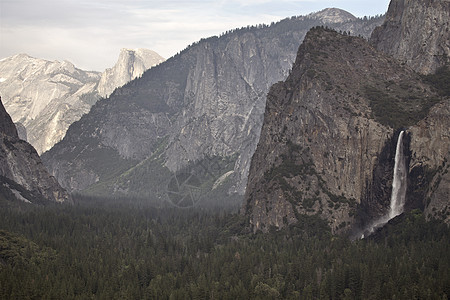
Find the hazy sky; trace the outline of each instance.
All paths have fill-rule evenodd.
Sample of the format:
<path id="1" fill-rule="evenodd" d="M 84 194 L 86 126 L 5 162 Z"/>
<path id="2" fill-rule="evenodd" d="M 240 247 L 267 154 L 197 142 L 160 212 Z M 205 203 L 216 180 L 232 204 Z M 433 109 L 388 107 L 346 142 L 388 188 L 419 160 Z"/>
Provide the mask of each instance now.
<path id="1" fill-rule="evenodd" d="M 202 38 L 220 34 L 230 29 L 276 21 L 292 16 L 303 15 L 329 7 L 337 7 L 348 11 L 356 16 L 371 16 L 385 13 L 389 4 L 389 0 L 222 0 L 81 0 L 0 0 L 0 59 L 19 53 L 26 53 L 32 56 L 52 60 L 69 60 L 78 67 L 87 70 L 103 71 L 106 67 L 112 67 L 117 59 L 121 48 L 149 48 L 167 58 L 182 50 L 192 43 Z"/>

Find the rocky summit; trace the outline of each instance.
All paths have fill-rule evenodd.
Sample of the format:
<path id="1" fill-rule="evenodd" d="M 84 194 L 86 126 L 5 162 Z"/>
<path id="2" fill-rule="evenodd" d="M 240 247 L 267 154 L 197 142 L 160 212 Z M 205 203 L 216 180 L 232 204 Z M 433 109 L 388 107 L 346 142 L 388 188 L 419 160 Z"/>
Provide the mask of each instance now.
<path id="1" fill-rule="evenodd" d="M 163 60 L 160 56 L 151 50 L 143 49 L 132 50 L 128 49 L 123 49 L 115 66 L 102 73 L 80 70 L 68 61 L 49 61 L 32 57 L 25 54 L 20 54 L 0 60 L 0 90 L 5 107 L 12 118 L 20 128 L 21 136 L 34 146 L 40 154 L 48 150 L 63 138 L 70 125 L 81 118 L 101 96 L 105 97 L 118 87 L 141 75 L 144 71 Z"/>
<path id="2" fill-rule="evenodd" d="M 449 222 L 449 130 L 450 122 L 448 85 L 450 81 L 448 66 L 441 67 L 435 74 L 426 76 L 420 75 L 401 61 L 397 55 L 391 56 L 376 50 L 363 39 L 341 34 L 327 28 L 314 28 L 309 32 L 300 48 L 291 73 L 287 80 L 273 85 L 268 95 L 261 136 L 251 164 L 243 211 L 249 218 L 254 231 L 266 231 L 302 221 L 309 216 L 317 216 L 327 221 L 333 233 L 361 230 L 387 213 L 390 205 L 396 147 L 400 130 L 404 130 L 407 138 L 402 139 L 402 156 L 406 158 L 407 187 L 405 209 L 421 208 L 429 217 L 433 216 Z M 390 30 L 381 30 L 388 28 L 391 20 L 414 10 L 415 4 L 407 2 L 400 10 L 393 0 L 385 24 L 374 33 L 378 40 L 393 41 Z M 429 57 L 425 56 L 408 62 L 412 67 L 427 65 Z M 449 41 L 448 30 L 444 30 L 446 34 L 444 40 Z M 446 19 L 436 30 L 448 24 Z M 398 36 L 408 39 L 408 35 L 403 33 Z M 400 38 L 395 42 L 404 43 Z"/>
<path id="3" fill-rule="evenodd" d="M 371 43 L 378 49 L 397 58 L 401 61 L 407 64 L 419 73 L 426 74 L 434 73 L 438 68 L 450 63 L 450 45 L 449 41 L 450 19 L 450 1 L 446 0 L 393 0 L 390 4 L 386 17 L 386 22 L 380 27 L 375 30 L 371 38 Z"/>
<path id="4" fill-rule="evenodd" d="M 28 143 L 20 139 L 11 118 L 6 111 L 0 99 L 0 199 L 15 199 L 31 203 L 66 202 L 70 202 L 71 198 L 67 192 L 60 186 L 54 177 L 49 175 L 42 163 L 35 149 Z"/>
<path id="5" fill-rule="evenodd" d="M 115 89 L 142 75 L 146 70 L 164 61 L 165 59 L 155 52 L 147 49 L 124 49 L 121 50 L 118 60 L 113 68 L 109 68 L 102 73 L 97 89 L 100 96 L 105 97 L 109 96 Z"/>
<path id="6" fill-rule="evenodd" d="M 299 46 L 305 34 L 312 26 L 325 25 L 368 37 L 375 26 L 381 23 L 384 18 L 358 19 L 341 10 L 331 10 L 332 15 L 325 19 L 326 12 L 305 16 L 288 18 L 270 26 L 261 25 L 232 30 L 219 37 L 213 37 L 199 41 L 163 63 L 147 71 L 144 75 L 112 93 L 109 99 L 97 103 L 88 114 L 70 128 L 64 140 L 42 157 L 51 171 L 66 188 L 94 194 L 111 194 L 150 198 L 184 207 L 208 202 L 226 206 L 230 196 L 240 204 L 245 189 L 250 160 L 255 150 L 262 124 L 267 92 L 272 84 L 287 77 Z"/>
<path id="7" fill-rule="evenodd" d="M 14 122 L 20 122 L 26 129 L 27 140 L 41 153 L 49 149 L 57 142 L 61 140 L 70 124 L 81 117 L 97 99 L 95 89 L 101 73 L 89 72 L 78 69 L 70 62 L 49 61 L 32 57 L 25 54 L 20 54 L 0 60 L 0 89 L 5 108 L 11 116 Z"/>

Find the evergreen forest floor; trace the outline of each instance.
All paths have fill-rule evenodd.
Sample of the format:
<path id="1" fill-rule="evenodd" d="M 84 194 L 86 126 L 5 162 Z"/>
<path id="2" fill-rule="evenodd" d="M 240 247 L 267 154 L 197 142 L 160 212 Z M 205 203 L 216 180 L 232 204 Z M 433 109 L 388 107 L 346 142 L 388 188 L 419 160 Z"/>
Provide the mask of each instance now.
<path id="1" fill-rule="evenodd" d="M 107 202 L 96 199 L 79 198 L 75 205 L 30 206 L 2 200 L 0 204 L 0 299 L 447 299 L 450 294 L 450 230 L 446 225 L 436 221 L 426 222 L 420 211 L 413 211 L 368 239 L 352 241 L 344 237 L 332 236 L 323 222 L 317 217 L 307 217 L 295 226 L 265 234 L 251 233 L 243 216 L 233 212 L 219 212 L 157 208 L 140 203 Z"/>

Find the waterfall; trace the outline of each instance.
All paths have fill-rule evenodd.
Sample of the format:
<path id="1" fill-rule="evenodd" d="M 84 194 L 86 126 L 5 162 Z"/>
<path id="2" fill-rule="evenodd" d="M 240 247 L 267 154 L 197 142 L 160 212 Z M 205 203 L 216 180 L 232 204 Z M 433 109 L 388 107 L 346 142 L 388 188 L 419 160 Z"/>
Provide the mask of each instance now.
<path id="1" fill-rule="evenodd" d="M 407 185 L 406 178 L 407 174 L 406 165 L 406 161 L 403 152 L 403 142 L 402 142 L 404 131 L 401 131 L 398 138 L 396 147 L 394 169 L 392 188 L 391 196 L 390 201 L 390 208 L 388 213 L 380 218 L 376 220 L 369 226 L 365 232 L 368 232 L 369 235 L 375 231 L 375 229 L 384 225 L 390 220 L 395 217 L 399 215 L 403 212 L 405 201 L 406 191 Z M 361 234 L 361 238 L 365 238 L 365 234 Z"/>
<path id="2" fill-rule="evenodd" d="M 392 189 L 389 216 L 388 220 L 389 220 L 402 213 L 405 202 L 406 188 L 406 165 L 405 158 L 403 154 L 403 145 L 402 140 L 404 132 L 405 131 L 401 131 L 398 138 L 396 149 L 394 171 Z"/>

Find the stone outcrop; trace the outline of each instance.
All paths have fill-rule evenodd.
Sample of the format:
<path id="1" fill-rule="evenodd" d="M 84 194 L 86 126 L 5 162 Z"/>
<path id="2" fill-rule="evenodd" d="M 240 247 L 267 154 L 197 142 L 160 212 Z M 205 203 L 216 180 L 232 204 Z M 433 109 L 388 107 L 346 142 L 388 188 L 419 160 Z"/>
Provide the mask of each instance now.
<path id="1" fill-rule="evenodd" d="M 0 132 L 5 135 L 15 138 L 18 138 L 18 135 L 17 130 L 9 114 L 7 113 L 2 104 L 0 108 Z"/>
<path id="2" fill-rule="evenodd" d="M 0 90 L 5 107 L 15 122 L 23 125 L 27 133 L 27 141 L 33 145 L 40 154 L 48 150 L 63 138 L 69 126 L 89 111 L 91 107 L 100 97 L 109 95 L 114 89 L 123 85 L 135 78 L 142 75 L 144 71 L 163 60 L 158 54 L 150 50 L 144 49 L 131 50 L 123 49 L 115 66 L 102 73 L 86 71 L 77 68 L 70 62 L 49 61 L 31 57 L 25 54 L 20 54 L 0 60 Z"/>
<path id="3" fill-rule="evenodd" d="M 261 137 L 251 165 L 245 199 L 244 213 L 248 215 L 254 230 L 268 231 L 271 227 L 280 228 L 298 221 L 302 215 L 318 215 L 327 221 L 333 232 L 344 231 L 384 214 L 388 208 L 397 135 L 397 129 L 412 126 L 425 116 L 431 104 L 443 101 L 413 70 L 403 66 L 394 59 L 374 49 L 363 39 L 339 34 L 334 31 L 316 27 L 309 32 L 298 52 L 297 59 L 287 80 L 272 87 L 268 96 Z M 425 146 L 426 140 L 418 140 L 413 129 L 411 133 L 411 148 L 420 149 L 415 143 Z M 365 209 L 367 219 L 356 218 L 362 214 L 361 208 Z M 444 150 L 446 145 L 439 141 L 439 147 Z M 442 162 L 442 155 L 436 159 Z M 436 124 L 444 125 L 437 119 Z"/>
<path id="4" fill-rule="evenodd" d="M 326 19 L 336 23 L 323 23 L 324 14 L 289 18 L 272 25 L 237 29 L 221 36 L 201 40 L 180 53 L 148 71 L 142 76 L 114 92 L 108 100 L 98 102 L 89 113 L 70 129 L 65 139 L 44 156 L 45 163 L 62 184 L 70 190 L 87 189 L 92 192 L 122 193 L 166 200 L 171 191 L 171 182 L 179 182 L 177 176 L 202 169 L 200 177 L 209 176 L 206 184 L 201 186 L 201 191 L 206 191 L 205 198 L 221 201 L 221 197 L 211 193 L 221 189 L 221 193 L 242 195 L 245 189 L 250 160 L 255 150 L 262 124 L 267 92 L 272 84 L 283 79 L 288 75 L 300 44 L 308 29 L 316 25 L 327 25 L 338 29 L 352 27 L 352 33 L 357 35 L 370 32 L 383 18 L 367 20 L 352 18 L 348 20 L 348 13 L 333 9 L 333 15 Z M 106 172 L 92 164 L 92 157 L 99 157 L 99 151 L 109 152 L 111 159 L 104 158 L 102 166 L 109 162 L 113 171 Z"/>
<path id="5" fill-rule="evenodd" d="M 27 141 L 27 132 L 25 127 L 22 123 L 18 122 L 16 123 L 15 124 L 18 134 L 19 138 L 25 141 Z"/>
<path id="6" fill-rule="evenodd" d="M 444 65 L 450 63 L 450 1 L 446 0 L 392 0 L 386 15 L 386 21 L 382 26 L 375 29 L 371 38 L 371 43 L 378 49 L 386 53 L 391 55 L 410 66 L 419 73 L 427 74 L 434 73 L 435 70 Z"/>
<path id="7" fill-rule="evenodd" d="M 31 57 L 24 53 L 0 60 L 0 76 L 2 80 L 0 84 L 0 89 L 4 105 L 14 122 L 20 122 L 27 129 L 27 141 L 33 145 L 40 154 L 49 149 L 57 142 L 61 140 L 70 124 L 78 119 L 85 113 L 89 111 L 90 107 L 97 99 L 95 89 L 101 73 L 89 72 L 78 69 L 68 61 L 61 62 L 57 61 L 52 62 Z"/>
<path id="8" fill-rule="evenodd" d="M 147 49 L 127 49 L 123 48 L 120 52 L 119 58 L 114 67 L 105 70 L 102 74 L 97 88 L 98 92 L 101 97 L 108 97 L 116 88 L 120 87 L 134 79 L 141 76 L 145 71 L 158 64 L 164 61 L 165 59 L 155 52 Z"/>
<path id="9" fill-rule="evenodd" d="M 427 117 L 418 123 L 409 130 L 412 136 L 410 146 L 411 155 L 409 169 L 409 177 L 408 186 L 410 187 L 408 197 L 415 199 L 425 210 L 427 217 L 433 217 L 438 219 L 442 219 L 448 224 L 450 224 L 450 176 L 449 172 L 450 166 L 450 100 L 448 97 L 443 103 L 433 107 Z"/>
<path id="10" fill-rule="evenodd" d="M 358 20 L 355 16 L 350 13 L 337 8 L 327 8 L 318 12 L 310 14 L 311 17 L 319 20 L 323 22 L 324 23 L 342 23 L 353 22 Z"/>
<path id="11" fill-rule="evenodd" d="M 422 74 L 433 74 L 438 83 L 433 85 L 441 89 L 441 95 L 446 97 L 443 103 L 432 108 L 428 116 L 409 129 L 410 146 L 408 154 L 410 158 L 409 163 L 408 192 L 409 206 L 424 209 L 427 216 L 442 219 L 450 223 L 449 195 L 450 193 L 448 169 L 449 151 L 449 95 L 447 86 L 449 85 L 450 47 L 450 2 L 445 0 L 430 1 L 426 0 L 415 1 L 403 0 L 392 0 L 383 25 L 375 29 L 369 42 L 378 49 L 390 55 Z"/>
<path id="12" fill-rule="evenodd" d="M 10 117 L 7 113 L 0 99 L 0 192 L 4 198 L 15 198 L 26 202 L 37 203 L 41 203 L 50 201 L 55 202 L 70 202 L 71 198 L 67 192 L 61 187 L 53 176 L 50 176 L 41 161 L 36 151 L 31 145 L 24 141 L 19 139 L 16 129 Z"/>

